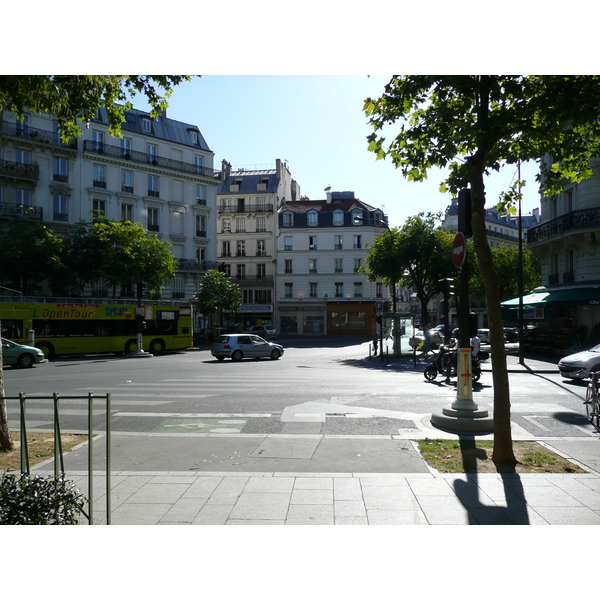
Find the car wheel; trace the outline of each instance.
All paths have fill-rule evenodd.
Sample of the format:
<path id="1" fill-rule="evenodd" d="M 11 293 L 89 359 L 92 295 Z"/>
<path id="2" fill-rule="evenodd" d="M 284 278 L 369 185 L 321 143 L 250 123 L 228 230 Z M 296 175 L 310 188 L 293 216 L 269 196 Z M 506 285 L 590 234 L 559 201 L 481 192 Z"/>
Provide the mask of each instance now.
<path id="1" fill-rule="evenodd" d="M 279 350 L 277 349 L 273 349 L 270 354 L 270 359 L 273 360 L 277 360 L 280 358 L 281 354 Z"/>
<path id="2" fill-rule="evenodd" d="M 232 361 L 237 362 L 241 361 L 243 357 L 243 355 L 241 351 L 239 350 L 237 350 L 233 352 L 231 356 Z"/>
<path id="3" fill-rule="evenodd" d="M 17 366 L 20 368 L 28 368 L 32 367 L 35 362 L 34 356 L 32 354 L 26 353 L 21 355 L 20 355 L 17 361 Z"/>
<path id="4" fill-rule="evenodd" d="M 426 367 L 424 374 L 425 378 L 429 381 L 433 381 L 437 376 L 437 371 L 435 367 Z"/>
<path id="5" fill-rule="evenodd" d="M 478 382 L 481 376 L 481 370 L 479 369 L 475 370 L 474 370 L 472 374 L 472 380 L 474 383 Z"/>

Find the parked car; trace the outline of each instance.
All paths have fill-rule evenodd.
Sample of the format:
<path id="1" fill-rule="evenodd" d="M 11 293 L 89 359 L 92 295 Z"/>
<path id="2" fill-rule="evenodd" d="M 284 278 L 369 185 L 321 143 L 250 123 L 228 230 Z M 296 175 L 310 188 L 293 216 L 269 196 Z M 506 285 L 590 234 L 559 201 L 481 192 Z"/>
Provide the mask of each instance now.
<path id="1" fill-rule="evenodd" d="M 223 360 L 229 358 L 236 362 L 240 361 L 244 358 L 254 358 L 267 357 L 273 360 L 279 359 L 285 351 L 281 345 L 272 343 L 267 341 L 260 336 L 248 334 L 226 334 L 218 337 L 213 344 L 211 352 L 218 360 Z"/>
<path id="2" fill-rule="evenodd" d="M 569 355 L 561 359 L 558 363 L 558 368 L 562 377 L 576 379 L 584 379 L 589 377 L 591 368 L 600 364 L 600 344 L 593 347 L 588 350 Z"/>
<path id="3" fill-rule="evenodd" d="M 512 327 L 505 327 L 504 329 L 503 327 L 504 334 L 507 342 L 511 343 L 513 342 L 517 342 L 519 338 L 518 333 L 518 328 Z"/>
<path id="4" fill-rule="evenodd" d="M 477 332 L 477 336 L 480 340 L 481 343 L 485 343 L 488 344 L 490 343 L 489 330 L 490 329 L 478 329 Z"/>
<path id="5" fill-rule="evenodd" d="M 276 327 L 272 325 L 255 325 L 248 328 L 245 333 L 255 334 L 267 339 L 276 337 Z"/>
<path id="6" fill-rule="evenodd" d="M 1 338 L 2 344 L 2 362 L 3 366 L 10 365 L 20 368 L 25 368 L 32 367 L 34 364 L 43 362 L 46 359 L 44 353 L 39 349 L 34 347 L 18 344 L 5 338 Z"/>
<path id="7" fill-rule="evenodd" d="M 434 329 L 430 330 L 431 336 L 431 349 L 437 349 L 440 345 L 444 343 L 442 333 L 438 330 Z M 423 331 L 416 331 L 412 337 L 408 341 L 409 345 L 414 348 L 418 347 L 425 339 L 425 335 Z"/>

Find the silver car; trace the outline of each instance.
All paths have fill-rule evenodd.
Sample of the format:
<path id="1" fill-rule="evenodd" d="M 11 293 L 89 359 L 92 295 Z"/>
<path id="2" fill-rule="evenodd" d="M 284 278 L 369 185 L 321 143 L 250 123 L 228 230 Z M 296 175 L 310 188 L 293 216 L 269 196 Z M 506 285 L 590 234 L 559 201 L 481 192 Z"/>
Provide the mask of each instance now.
<path id="1" fill-rule="evenodd" d="M 282 346 L 265 340 L 257 335 L 245 334 L 225 334 L 218 337 L 213 344 L 211 352 L 218 360 L 223 360 L 230 357 L 233 361 L 240 361 L 244 358 L 254 358 L 267 357 L 273 360 L 277 360 L 283 355 L 284 351 Z"/>
<path id="2" fill-rule="evenodd" d="M 576 379 L 584 379 L 590 376 L 590 369 L 596 365 L 600 364 L 600 344 L 585 351 L 579 352 L 562 358 L 558 363 L 559 370 L 562 377 Z"/>

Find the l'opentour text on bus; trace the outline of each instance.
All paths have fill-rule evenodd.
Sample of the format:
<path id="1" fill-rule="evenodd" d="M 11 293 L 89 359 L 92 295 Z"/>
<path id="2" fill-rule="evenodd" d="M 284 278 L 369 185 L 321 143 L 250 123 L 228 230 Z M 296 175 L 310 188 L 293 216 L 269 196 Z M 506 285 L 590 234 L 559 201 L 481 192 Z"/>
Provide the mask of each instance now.
<path id="1" fill-rule="evenodd" d="M 32 300 L 21 302 L 0 302 L 0 316 L 2 336 L 21 344 L 34 345 L 42 350 L 47 358 L 59 354 L 111 353 L 128 354 L 137 351 L 137 332 L 136 311 L 143 316 L 143 348 L 154 354 L 164 351 L 189 348 L 192 344 L 192 312 L 189 304 L 153 304 L 147 303 L 138 309 L 137 303 L 125 304 L 113 304 L 77 302 L 51 303 Z"/>

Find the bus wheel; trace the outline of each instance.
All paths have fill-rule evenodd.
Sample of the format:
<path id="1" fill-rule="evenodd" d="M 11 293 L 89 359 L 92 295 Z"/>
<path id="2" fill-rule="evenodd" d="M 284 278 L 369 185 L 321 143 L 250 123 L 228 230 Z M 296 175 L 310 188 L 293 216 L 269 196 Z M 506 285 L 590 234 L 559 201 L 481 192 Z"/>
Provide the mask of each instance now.
<path id="1" fill-rule="evenodd" d="M 52 358 L 54 355 L 54 348 L 51 343 L 45 342 L 41 342 L 37 344 L 36 343 L 36 347 L 40 349 L 44 354 L 47 359 Z"/>
<path id="2" fill-rule="evenodd" d="M 159 339 L 156 339 L 151 341 L 149 349 L 152 354 L 159 354 L 165 351 L 165 344 L 163 340 Z"/>
<path id="3" fill-rule="evenodd" d="M 137 340 L 131 340 L 127 341 L 124 348 L 125 355 L 135 353 L 137 350 Z"/>

